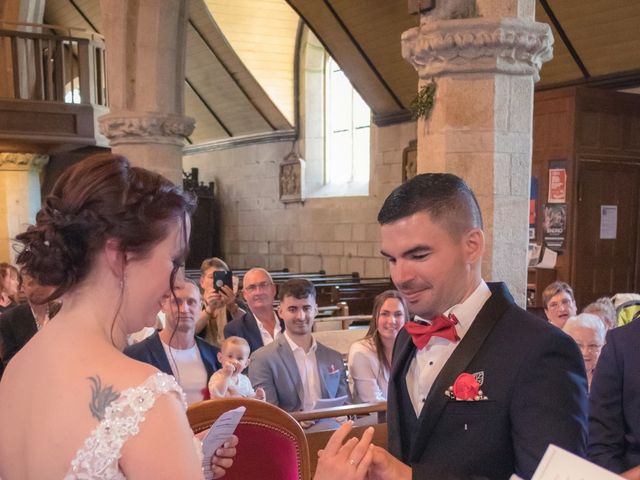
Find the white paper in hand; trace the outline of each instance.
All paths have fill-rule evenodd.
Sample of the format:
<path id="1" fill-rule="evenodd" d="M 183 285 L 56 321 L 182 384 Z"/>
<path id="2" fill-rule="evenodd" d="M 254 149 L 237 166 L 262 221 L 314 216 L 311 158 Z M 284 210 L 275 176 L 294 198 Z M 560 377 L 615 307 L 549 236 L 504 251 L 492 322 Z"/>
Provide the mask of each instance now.
<path id="1" fill-rule="evenodd" d="M 313 410 L 332 408 L 338 407 L 343 405 L 348 402 L 348 395 L 344 395 L 339 397 L 333 398 L 319 398 L 313 408 Z"/>
<path id="2" fill-rule="evenodd" d="M 214 477 L 211 468 L 211 459 L 217 449 L 221 447 L 232 435 L 246 410 L 246 408 L 242 406 L 226 412 L 219 417 L 214 423 L 202 441 L 203 458 L 202 463 L 205 479 L 210 480 Z"/>
<path id="3" fill-rule="evenodd" d="M 582 480 L 587 479 L 610 480 L 618 480 L 622 478 L 617 475 L 602 468 L 557 446 L 550 444 L 531 480 Z"/>

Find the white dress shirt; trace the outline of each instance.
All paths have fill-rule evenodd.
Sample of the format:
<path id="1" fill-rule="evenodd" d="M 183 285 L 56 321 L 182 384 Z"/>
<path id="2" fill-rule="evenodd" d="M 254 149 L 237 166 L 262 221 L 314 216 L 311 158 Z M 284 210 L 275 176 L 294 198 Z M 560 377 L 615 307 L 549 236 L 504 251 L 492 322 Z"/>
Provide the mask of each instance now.
<path id="1" fill-rule="evenodd" d="M 183 350 L 170 347 L 163 342 L 161 342 L 167 357 L 174 376 L 186 395 L 188 405 L 204 400 L 204 393 L 207 386 L 207 372 L 201 357 L 200 352 L 196 344 L 191 348 Z"/>
<path id="2" fill-rule="evenodd" d="M 313 409 L 317 402 L 322 396 L 316 355 L 317 345 L 315 338 L 312 337 L 312 345 L 308 352 L 305 352 L 304 349 L 293 342 L 285 330 L 284 335 L 293 353 L 303 388 L 304 393 L 303 406 L 303 411 L 308 411 Z"/>
<path id="3" fill-rule="evenodd" d="M 280 321 L 274 311 L 273 315 L 275 320 L 274 333 L 273 337 L 269 332 L 255 314 L 254 315 L 258 328 L 260 332 L 263 343 L 263 347 L 273 342 L 281 333 Z"/>
<path id="4" fill-rule="evenodd" d="M 420 414 L 430 390 L 438 375 L 460 342 L 452 342 L 444 338 L 433 336 L 425 347 L 417 351 L 409 367 L 406 378 L 407 387 L 411 401 L 417 416 Z M 475 291 L 461 304 L 457 304 L 445 311 L 444 315 L 454 314 L 459 322 L 456 326 L 456 331 L 461 341 L 462 340 L 482 307 L 492 294 L 486 284 L 482 279 Z M 415 319 L 420 322 L 430 323 L 416 315 Z"/>
<path id="5" fill-rule="evenodd" d="M 355 401 L 364 403 L 386 401 L 387 395 L 389 376 L 389 371 L 381 365 L 376 352 L 376 346 L 371 339 L 364 339 L 352 344 L 349 350 L 348 361 L 349 374 L 353 381 Z"/>

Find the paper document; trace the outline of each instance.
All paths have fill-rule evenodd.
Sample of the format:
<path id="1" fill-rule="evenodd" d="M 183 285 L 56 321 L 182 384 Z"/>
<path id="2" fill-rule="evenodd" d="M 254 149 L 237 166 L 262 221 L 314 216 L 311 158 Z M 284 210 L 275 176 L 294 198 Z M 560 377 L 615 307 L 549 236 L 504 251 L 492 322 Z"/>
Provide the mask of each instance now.
<path id="1" fill-rule="evenodd" d="M 561 448 L 550 444 L 531 480 L 588 480 L 592 479 L 605 480 L 619 480 L 623 477 L 621 477 Z"/>
<path id="2" fill-rule="evenodd" d="M 548 248 L 544 248 L 543 257 L 541 261 L 536 266 L 536 268 L 551 269 L 555 268 L 557 257 L 557 252 L 554 251 Z"/>
<path id="3" fill-rule="evenodd" d="M 314 410 L 330 408 L 338 407 L 343 405 L 348 402 L 348 395 L 343 395 L 345 396 L 335 397 L 337 398 L 319 399 L 313 407 Z"/>
<path id="4" fill-rule="evenodd" d="M 210 428 L 207 434 L 202 441 L 203 457 L 202 464 L 204 475 L 206 480 L 211 480 L 213 477 L 213 473 L 211 470 L 211 459 L 217 449 L 221 447 L 232 435 L 246 410 L 246 408 L 242 406 L 226 412 L 221 415 Z"/>

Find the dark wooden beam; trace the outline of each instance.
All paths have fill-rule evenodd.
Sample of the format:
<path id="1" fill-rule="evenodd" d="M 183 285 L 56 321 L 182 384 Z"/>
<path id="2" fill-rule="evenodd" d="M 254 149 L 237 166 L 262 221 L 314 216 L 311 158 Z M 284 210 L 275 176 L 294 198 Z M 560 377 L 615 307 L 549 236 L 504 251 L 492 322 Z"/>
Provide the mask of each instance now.
<path id="1" fill-rule="evenodd" d="M 547 0 L 539 0 L 540 4 L 547 14 L 570 54 L 578 67 L 581 71 L 585 79 L 591 78 L 591 76 L 571 42 L 568 36 L 550 6 Z"/>

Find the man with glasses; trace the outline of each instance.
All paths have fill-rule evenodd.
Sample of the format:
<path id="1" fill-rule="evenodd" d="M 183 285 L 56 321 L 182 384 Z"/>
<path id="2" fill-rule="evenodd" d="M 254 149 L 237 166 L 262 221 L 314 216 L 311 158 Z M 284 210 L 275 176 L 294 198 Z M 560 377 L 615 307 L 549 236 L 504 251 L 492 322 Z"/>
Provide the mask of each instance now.
<path id="1" fill-rule="evenodd" d="M 542 295 L 545 314 L 550 323 L 562 329 L 569 318 L 576 315 L 577 311 L 573 290 L 566 282 L 556 281 L 546 287 Z"/>
<path id="2" fill-rule="evenodd" d="M 237 336 L 246 339 L 252 352 L 274 341 L 284 330 L 284 324 L 274 311 L 273 304 L 276 293 L 276 288 L 269 273 L 264 268 L 253 268 L 246 273 L 243 280 L 243 295 L 249 309 L 247 313 L 241 317 L 228 323 L 224 329 L 224 337 Z"/>

